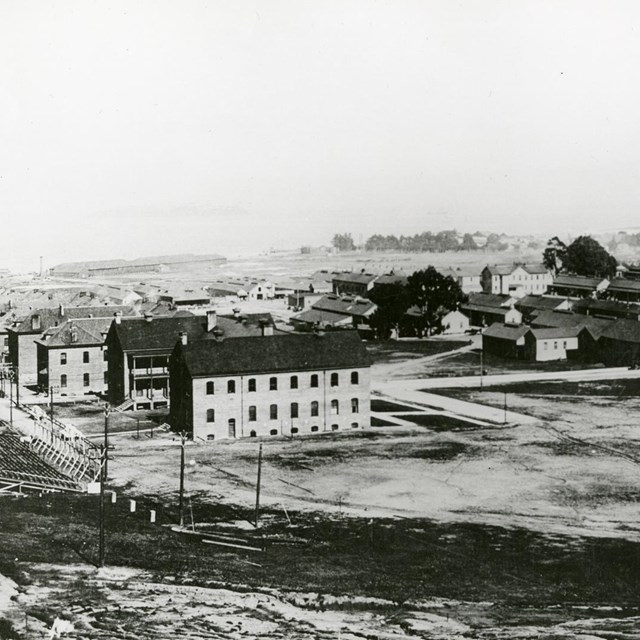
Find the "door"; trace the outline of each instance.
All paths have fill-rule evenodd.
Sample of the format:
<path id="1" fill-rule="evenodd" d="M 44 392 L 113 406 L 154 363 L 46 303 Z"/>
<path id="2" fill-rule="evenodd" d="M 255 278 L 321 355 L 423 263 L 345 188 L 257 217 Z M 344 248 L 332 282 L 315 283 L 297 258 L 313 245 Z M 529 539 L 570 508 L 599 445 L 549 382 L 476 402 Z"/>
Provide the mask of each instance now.
<path id="1" fill-rule="evenodd" d="M 228 435 L 231 439 L 236 437 L 236 420 L 234 419 L 229 419 L 228 422 Z"/>

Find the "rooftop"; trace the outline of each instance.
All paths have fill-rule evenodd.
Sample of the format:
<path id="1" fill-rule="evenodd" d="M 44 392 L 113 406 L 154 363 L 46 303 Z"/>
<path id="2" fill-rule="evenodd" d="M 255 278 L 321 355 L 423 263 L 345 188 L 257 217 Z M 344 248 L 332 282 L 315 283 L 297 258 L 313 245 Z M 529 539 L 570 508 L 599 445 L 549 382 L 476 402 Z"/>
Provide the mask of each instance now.
<path id="1" fill-rule="evenodd" d="M 266 336 L 259 338 L 240 338 L 230 341 L 207 341 L 176 345 L 175 354 L 183 359 L 192 377 L 223 375 L 236 375 L 281 372 L 365 367 L 371 365 L 366 349 L 355 331 L 337 331 L 320 334 L 289 334 L 281 336 Z"/>

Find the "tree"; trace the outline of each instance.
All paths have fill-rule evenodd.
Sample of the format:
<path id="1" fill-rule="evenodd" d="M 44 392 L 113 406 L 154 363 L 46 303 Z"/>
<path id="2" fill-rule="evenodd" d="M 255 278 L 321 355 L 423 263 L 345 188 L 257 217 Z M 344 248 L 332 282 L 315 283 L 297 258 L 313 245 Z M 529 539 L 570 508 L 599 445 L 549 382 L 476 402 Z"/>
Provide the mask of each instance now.
<path id="1" fill-rule="evenodd" d="M 350 233 L 346 233 L 342 234 L 335 234 L 332 240 L 332 245 L 339 251 L 351 251 L 355 250 L 355 244 L 352 237 Z"/>
<path id="2" fill-rule="evenodd" d="M 456 281 L 449 276 L 445 276 L 438 272 L 432 265 L 425 270 L 417 271 L 408 277 L 407 291 L 410 304 L 418 307 L 425 328 L 428 332 L 436 326 L 441 318 L 447 311 L 456 309 L 465 298 L 460 287 Z"/>
<path id="3" fill-rule="evenodd" d="M 472 234 L 468 233 L 465 233 L 460 247 L 461 250 L 477 250 L 478 248 L 473 238 Z"/>
<path id="4" fill-rule="evenodd" d="M 370 324 L 379 339 L 388 339 L 394 331 L 398 333 L 400 324 L 406 311 L 410 305 L 406 286 L 398 283 L 392 283 L 376 286 L 369 294 L 369 299 L 376 304 L 378 308 L 370 318 Z"/>
<path id="5" fill-rule="evenodd" d="M 579 275 L 606 278 L 612 278 L 615 274 L 617 266 L 617 260 L 606 251 L 606 249 L 595 240 L 589 236 L 580 236 L 567 247 L 563 267 L 563 271 Z"/>
<path id="6" fill-rule="evenodd" d="M 566 257 L 567 246 L 556 235 L 547 242 L 547 245 L 543 253 L 543 262 L 544 266 L 555 274 L 556 274 L 561 270 Z"/>

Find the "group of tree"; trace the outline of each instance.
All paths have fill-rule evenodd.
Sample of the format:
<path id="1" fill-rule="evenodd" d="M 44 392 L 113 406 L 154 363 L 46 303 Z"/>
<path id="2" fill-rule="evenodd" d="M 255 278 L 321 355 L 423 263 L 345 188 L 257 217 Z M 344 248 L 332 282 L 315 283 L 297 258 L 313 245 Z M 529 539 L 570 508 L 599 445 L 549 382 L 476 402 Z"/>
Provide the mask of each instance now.
<path id="1" fill-rule="evenodd" d="M 572 274 L 591 277 L 611 278 L 615 276 L 617 265 L 617 260 L 607 252 L 603 246 L 590 236 L 581 236 L 577 238 L 568 246 L 556 236 L 549 240 L 543 254 L 543 262 L 545 266 L 556 274 Z"/>
<path id="2" fill-rule="evenodd" d="M 333 247 L 338 251 L 354 251 L 356 248 L 354 241 L 350 233 L 344 233 L 340 234 L 336 234 L 333 236 L 332 243 Z"/>
<path id="3" fill-rule="evenodd" d="M 370 322 L 378 338 L 387 339 L 395 334 L 415 335 L 419 337 L 433 333 L 439 327 L 442 316 L 451 310 L 456 309 L 465 298 L 459 285 L 454 279 L 437 271 L 432 265 L 426 269 L 417 271 L 408 277 L 406 286 L 399 283 L 382 285 L 374 288 L 369 297 L 379 307 L 372 316 Z"/>
<path id="4" fill-rule="evenodd" d="M 482 250 L 499 251 L 506 250 L 509 245 L 505 241 L 505 236 L 490 232 L 486 238 L 486 243 L 479 246 L 474 239 L 474 235 L 483 235 L 478 232 L 477 234 L 465 233 L 461 239 L 455 230 L 445 230 L 434 233 L 428 231 L 410 236 L 402 236 L 374 234 L 366 240 L 364 247 L 365 251 L 388 251 L 422 253 L 428 252 L 433 253 L 448 251 L 475 251 Z M 350 251 L 355 250 L 356 246 L 350 233 L 334 234 L 332 245 L 339 251 Z"/>

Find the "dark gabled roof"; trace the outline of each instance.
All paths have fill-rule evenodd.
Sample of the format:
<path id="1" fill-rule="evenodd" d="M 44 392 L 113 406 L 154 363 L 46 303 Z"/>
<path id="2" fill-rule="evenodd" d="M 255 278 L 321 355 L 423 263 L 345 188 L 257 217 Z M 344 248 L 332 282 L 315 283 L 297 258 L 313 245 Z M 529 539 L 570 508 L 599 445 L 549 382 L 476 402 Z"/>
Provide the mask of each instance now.
<path id="1" fill-rule="evenodd" d="M 512 296 L 507 295 L 484 293 L 470 293 L 468 297 L 468 303 L 464 306 L 472 306 L 492 308 L 498 310 L 501 308 L 509 309 L 509 304 L 512 299 Z"/>
<path id="2" fill-rule="evenodd" d="M 117 306 L 112 306 L 65 307 L 62 311 L 59 307 L 38 309 L 20 320 L 14 330 L 18 333 L 41 333 L 50 328 L 58 325 L 70 319 L 87 318 L 113 318 L 116 312 L 120 312 L 124 315 L 134 313 L 130 306 Z M 38 330 L 32 329 L 32 324 L 31 319 L 35 316 L 40 316 L 40 325 Z"/>
<path id="3" fill-rule="evenodd" d="M 315 309 L 312 308 L 294 316 L 290 319 L 294 322 L 301 322 L 310 324 L 314 324 L 318 323 L 322 324 L 331 325 L 343 323 L 352 323 L 352 318 L 348 315 Z"/>
<path id="4" fill-rule="evenodd" d="M 186 332 L 188 341 L 200 341 L 217 337 L 234 338 L 252 336 L 262 336 L 262 324 L 273 326 L 273 321 L 269 313 L 265 314 L 252 314 L 236 317 L 218 316 L 215 329 L 210 333 L 206 332 L 207 320 L 205 316 L 177 316 L 152 318 L 149 322 L 146 318 L 123 318 L 119 324 L 113 322 L 111 330 L 117 334 L 121 346 L 124 351 L 162 350 L 170 352 L 181 334 Z"/>
<path id="5" fill-rule="evenodd" d="M 45 334 L 48 338 L 35 341 L 48 347 L 75 346 L 96 346 L 104 344 L 104 334 L 106 334 L 113 320 L 110 318 L 84 318 L 66 321 L 62 325 L 48 329 Z M 72 340 L 72 333 L 76 334 L 76 339 Z"/>
<path id="6" fill-rule="evenodd" d="M 368 284 L 376 280 L 378 277 L 377 275 L 365 273 L 355 272 L 344 272 L 333 275 L 332 281 L 352 283 L 359 284 Z"/>
<path id="7" fill-rule="evenodd" d="M 366 315 L 374 311 L 378 307 L 368 299 L 350 296 L 326 295 L 312 304 L 313 309 L 339 314 L 361 316 Z"/>
<path id="8" fill-rule="evenodd" d="M 541 263 L 535 263 L 533 264 L 522 264 L 500 265 L 488 265 L 484 268 L 492 275 L 500 275 L 502 276 L 509 275 L 514 272 L 517 268 L 521 268 L 530 274 L 544 274 L 548 273 L 548 269 Z"/>
<path id="9" fill-rule="evenodd" d="M 568 287 L 578 289 L 582 288 L 590 290 L 594 290 L 606 279 L 597 277 L 590 277 L 575 275 L 559 275 L 554 278 L 552 286 L 557 286 Z"/>
<path id="10" fill-rule="evenodd" d="M 390 284 L 395 284 L 406 285 L 408 280 L 406 276 L 402 275 L 390 274 L 385 274 L 380 276 L 376 279 L 374 283 L 374 287 Z"/>
<path id="11" fill-rule="evenodd" d="M 587 328 L 594 337 L 598 336 L 615 321 L 610 319 L 600 318 L 571 312 L 555 311 L 544 311 L 535 317 L 531 324 L 533 328 L 575 328 L 579 330 Z"/>
<path id="12" fill-rule="evenodd" d="M 620 319 L 611 322 L 609 326 L 602 332 L 601 337 L 613 340 L 618 340 L 623 342 L 640 343 L 640 321 Z"/>
<path id="13" fill-rule="evenodd" d="M 371 365 L 366 349 L 355 331 L 337 331 L 320 334 L 289 334 L 281 336 L 267 336 L 218 341 L 212 340 L 176 345 L 174 355 L 183 360 L 191 376 L 195 377 L 225 375 L 236 375 L 347 368 L 357 368 Z"/>
<path id="14" fill-rule="evenodd" d="M 534 309 L 544 310 L 547 309 L 555 309 L 564 303 L 567 299 L 560 297 L 554 297 L 535 295 L 526 295 L 515 303 L 515 307 L 520 310 L 525 309 L 529 310 Z"/>
<path id="15" fill-rule="evenodd" d="M 610 283 L 607 290 L 610 292 L 629 292 L 640 293 L 640 281 L 634 280 L 630 280 L 622 278 L 614 278 Z"/>
<path id="16" fill-rule="evenodd" d="M 611 300 L 600 300 L 588 298 L 574 302 L 573 307 L 576 311 L 583 312 L 589 311 L 596 313 L 631 313 L 640 314 L 640 303 L 630 302 L 630 303 Z"/>
<path id="17" fill-rule="evenodd" d="M 562 327 L 534 328 L 530 328 L 530 332 L 537 340 L 542 339 L 560 339 L 573 337 L 577 337 L 582 329 L 582 326 L 564 326 Z"/>
<path id="18" fill-rule="evenodd" d="M 523 337 L 531 329 L 527 326 L 523 325 L 511 325 L 499 323 L 494 323 L 482 333 L 483 336 L 516 341 Z"/>

